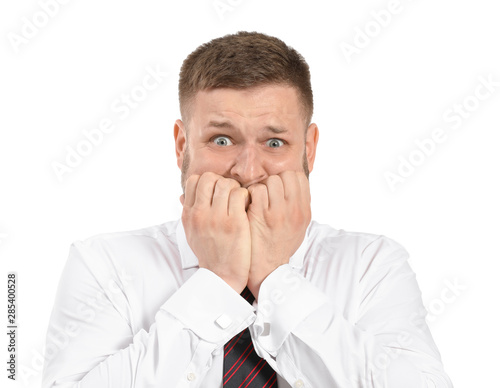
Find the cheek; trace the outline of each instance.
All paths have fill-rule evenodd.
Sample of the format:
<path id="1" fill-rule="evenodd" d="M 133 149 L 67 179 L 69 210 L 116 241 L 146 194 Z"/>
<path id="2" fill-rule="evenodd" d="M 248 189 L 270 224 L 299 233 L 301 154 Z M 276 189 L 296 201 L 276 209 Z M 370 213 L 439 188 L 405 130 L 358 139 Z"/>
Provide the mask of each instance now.
<path id="1" fill-rule="evenodd" d="M 192 156 L 191 163 L 191 173 L 200 175 L 204 172 L 213 172 L 220 175 L 224 175 L 231 167 L 234 163 L 235 156 L 233 156 L 229 153 L 217 153 L 208 151 L 202 152 L 197 152 L 196 156 Z"/>
<path id="2" fill-rule="evenodd" d="M 282 155 L 278 157 L 268 157 L 263 164 L 269 176 L 270 175 L 276 175 L 282 172 L 287 171 L 303 171 L 303 155 L 298 156 L 294 154 L 292 155 Z"/>

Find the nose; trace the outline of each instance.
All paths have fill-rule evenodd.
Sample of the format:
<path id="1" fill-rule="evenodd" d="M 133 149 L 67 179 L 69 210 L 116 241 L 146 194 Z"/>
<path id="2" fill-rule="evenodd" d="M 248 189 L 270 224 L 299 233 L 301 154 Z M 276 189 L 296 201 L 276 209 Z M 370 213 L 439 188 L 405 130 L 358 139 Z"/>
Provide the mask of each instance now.
<path id="1" fill-rule="evenodd" d="M 234 179 L 235 179 L 241 183 L 242 187 L 246 188 L 265 179 L 268 176 L 264 167 L 264 162 L 263 158 L 259 156 L 255 145 L 247 144 L 237 156 L 233 165 L 231 168 L 230 172 Z"/>

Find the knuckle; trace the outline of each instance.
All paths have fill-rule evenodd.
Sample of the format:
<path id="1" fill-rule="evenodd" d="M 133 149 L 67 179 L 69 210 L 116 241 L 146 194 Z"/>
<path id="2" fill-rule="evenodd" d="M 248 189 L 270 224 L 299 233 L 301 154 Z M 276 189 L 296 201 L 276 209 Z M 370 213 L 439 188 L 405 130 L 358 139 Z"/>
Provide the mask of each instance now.
<path id="1" fill-rule="evenodd" d="M 202 222 L 204 217 L 203 217 L 202 213 L 198 211 L 194 211 L 189 217 L 190 222 L 192 226 L 199 226 Z"/>
<path id="2" fill-rule="evenodd" d="M 276 175 L 272 175 L 268 177 L 267 182 L 268 185 L 275 185 L 280 184 L 282 180 L 280 176 Z"/>
<path id="3" fill-rule="evenodd" d="M 211 172 L 205 172 L 200 176 L 198 184 L 198 188 L 203 188 L 207 186 L 212 180 L 213 182 L 213 177 Z"/>
<path id="4" fill-rule="evenodd" d="M 267 190 L 267 186 L 261 183 L 258 183 L 251 186 L 252 191 L 258 193 L 262 193 Z"/>
<path id="5" fill-rule="evenodd" d="M 228 219 L 226 219 L 222 221 L 219 226 L 225 234 L 230 234 L 235 228 L 235 226 L 232 220 Z"/>
<path id="6" fill-rule="evenodd" d="M 188 177 L 186 181 L 186 187 L 192 186 L 193 185 L 197 183 L 200 178 L 200 175 L 196 175 L 194 174 Z"/>
<path id="7" fill-rule="evenodd" d="M 240 183 L 236 180 L 231 178 L 224 178 L 228 181 L 231 188 L 242 188 Z"/>
<path id="8" fill-rule="evenodd" d="M 281 225 L 279 226 L 286 224 L 287 219 L 288 219 L 285 214 L 286 213 L 280 212 L 277 213 L 270 217 L 270 221 L 271 220 L 277 225 Z"/>
<path id="9" fill-rule="evenodd" d="M 247 190 L 241 187 L 239 187 L 234 189 L 233 189 L 230 194 L 231 197 L 235 199 L 240 199 L 245 197 Z"/>
<path id="10" fill-rule="evenodd" d="M 286 180 L 294 178 L 296 175 L 296 173 L 297 172 L 288 170 L 283 172 L 280 175 L 281 179 Z"/>
<path id="11" fill-rule="evenodd" d="M 202 178 L 206 181 L 215 181 L 221 177 L 221 176 L 213 172 L 209 171 L 203 173 L 200 179 Z"/>
<path id="12" fill-rule="evenodd" d="M 222 178 L 218 179 L 215 185 L 216 186 L 216 190 L 221 191 L 225 191 L 229 187 L 229 183 L 225 178 Z"/>
<path id="13" fill-rule="evenodd" d="M 227 191 L 232 189 L 236 187 L 235 183 L 237 182 L 233 180 L 228 178 L 226 178 L 222 177 L 218 179 L 216 185 L 220 191 Z"/>
<path id="14" fill-rule="evenodd" d="M 190 175 L 187 179 L 187 182 L 195 182 L 200 179 L 200 175 L 196 174 L 194 174 Z"/>

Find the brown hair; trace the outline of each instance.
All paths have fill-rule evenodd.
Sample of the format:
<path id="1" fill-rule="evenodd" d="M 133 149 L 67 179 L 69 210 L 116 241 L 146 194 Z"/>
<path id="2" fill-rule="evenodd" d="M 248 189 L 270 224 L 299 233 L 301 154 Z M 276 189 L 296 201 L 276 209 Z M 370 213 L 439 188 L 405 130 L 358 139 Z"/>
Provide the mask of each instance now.
<path id="1" fill-rule="evenodd" d="M 311 121 L 313 110 L 313 95 L 310 80 L 309 67 L 302 55 L 279 39 L 261 33 L 240 31 L 240 32 L 214 39 L 200 46 L 185 59 L 180 70 L 179 89 L 179 99 L 181 114 L 184 121 L 189 117 L 189 108 L 197 92 L 206 89 L 227 87 L 228 88 L 240 89 L 271 84 L 293 86 L 297 91 L 302 106 L 307 127 Z"/>

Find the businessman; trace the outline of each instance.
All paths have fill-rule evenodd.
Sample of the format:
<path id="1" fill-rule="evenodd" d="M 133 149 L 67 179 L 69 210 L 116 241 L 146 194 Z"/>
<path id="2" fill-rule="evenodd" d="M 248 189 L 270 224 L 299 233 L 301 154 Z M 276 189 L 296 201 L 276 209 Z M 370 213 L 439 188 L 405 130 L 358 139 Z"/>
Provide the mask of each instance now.
<path id="1" fill-rule="evenodd" d="M 168 387 L 313 388 L 385 387 L 389 388 L 452 387 L 425 321 L 425 313 L 415 276 L 408 264 L 406 251 L 396 242 L 383 236 L 339 230 L 311 221 L 309 174 L 313 170 L 319 135 L 317 124 L 312 123 L 313 99 L 308 65 L 299 53 L 278 39 L 261 33 L 239 32 L 203 44 L 186 58 L 180 71 L 179 94 L 181 117 L 174 125 L 175 152 L 181 175 L 183 218 L 135 231 L 106 234 L 75 242 L 71 247 L 48 328 L 43 387 Z"/>

